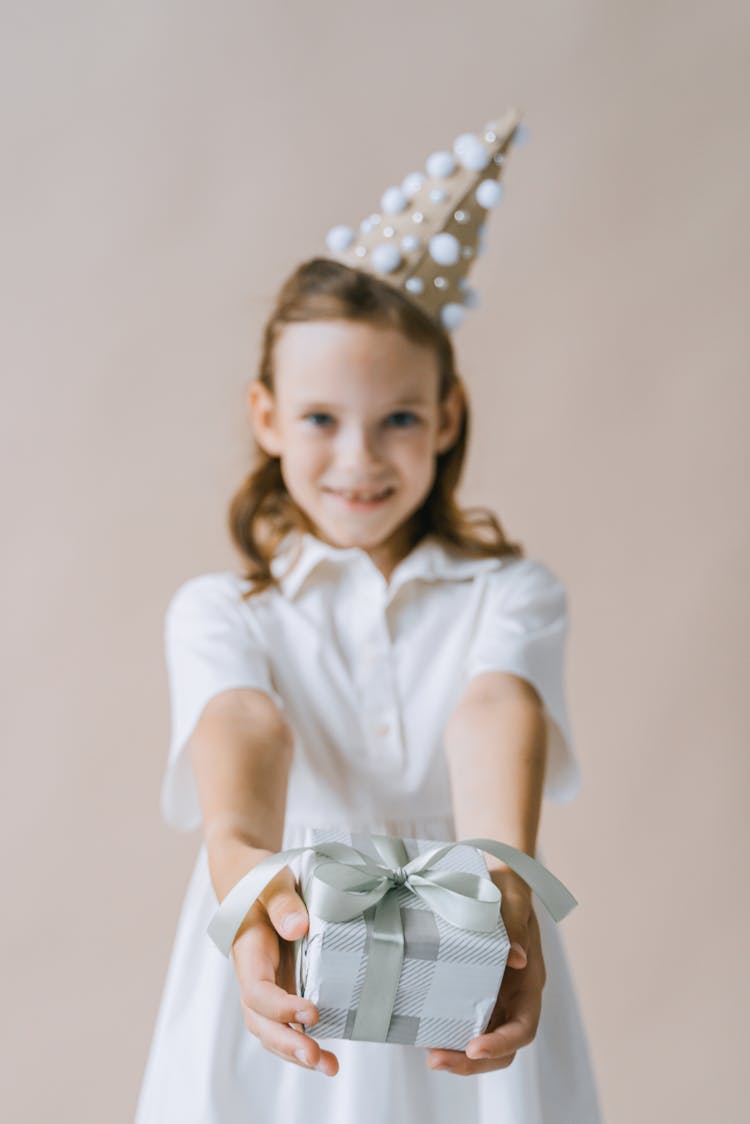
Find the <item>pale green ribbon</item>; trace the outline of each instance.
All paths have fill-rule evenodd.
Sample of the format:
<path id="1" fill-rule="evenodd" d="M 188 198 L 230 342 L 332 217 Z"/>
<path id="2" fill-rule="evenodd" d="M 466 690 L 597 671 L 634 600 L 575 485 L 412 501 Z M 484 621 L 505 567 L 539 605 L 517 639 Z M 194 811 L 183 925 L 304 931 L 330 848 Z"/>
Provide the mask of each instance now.
<path id="1" fill-rule="evenodd" d="M 366 973 L 351 1038 L 372 1041 L 386 1041 L 403 962 L 404 934 L 396 891 L 400 885 L 419 896 L 429 908 L 454 926 L 478 932 L 494 932 L 500 916 L 501 892 L 491 879 L 467 873 L 436 869 L 434 864 L 458 845 L 475 846 L 504 862 L 530 886 L 555 921 L 563 919 L 578 903 L 564 885 L 543 865 L 524 852 L 502 842 L 479 837 L 433 846 L 409 861 L 402 839 L 384 835 L 370 836 L 384 861 L 380 862 L 346 843 L 324 842 L 284 850 L 262 860 L 229 891 L 212 918 L 206 933 L 227 958 L 237 933 L 249 909 L 272 878 L 294 858 L 306 852 L 314 852 L 317 860 L 305 886 L 305 900 L 308 911 L 329 922 L 347 922 L 376 906 Z"/>

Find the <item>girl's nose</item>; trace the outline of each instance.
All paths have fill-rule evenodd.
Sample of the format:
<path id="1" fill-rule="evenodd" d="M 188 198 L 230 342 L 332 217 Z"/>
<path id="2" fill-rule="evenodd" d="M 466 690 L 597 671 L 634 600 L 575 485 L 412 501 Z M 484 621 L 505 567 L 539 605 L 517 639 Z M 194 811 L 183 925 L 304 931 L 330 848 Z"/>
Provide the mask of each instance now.
<path id="1" fill-rule="evenodd" d="M 380 459 L 376 440 L 365 428 L 361 428 L 351 429 L 341 435 L 341 440 L 339 449 L 341 460 L 346 464 L 359 465 L 376 463 Z"/>

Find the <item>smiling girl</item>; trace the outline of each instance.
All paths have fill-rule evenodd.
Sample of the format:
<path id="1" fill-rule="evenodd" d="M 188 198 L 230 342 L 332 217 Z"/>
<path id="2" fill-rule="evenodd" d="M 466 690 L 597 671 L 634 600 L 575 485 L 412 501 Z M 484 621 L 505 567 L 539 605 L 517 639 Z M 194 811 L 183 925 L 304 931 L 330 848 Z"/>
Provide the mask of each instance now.
<path id="1" fill-rule="evenodd" d="M 560 935 L 525 883 L 500 861 L 484 856 L 502 896 L 502 915 L 512 946 L 492 1020 L 463 1052 L 341 1039 L 329 1050 L 302 1030 L 319 1020 L 317 1008 L 294 992 L 293 942 L 307 931 L 308 915 L 290 867 L 277 874 L 247 914 L 226 960 L 205 935 L 218 903 L 261 858 L 305 843 L 312 826 L 443 841 L 478 836 L 499 839 L 535 856 L 542 799 L 568 800 L 580 787 L 563 692 L 563 652 L 567 626 L 566 590 L 552 571 L 508 539 L 492 511 L 463 509 L 455 499 L 469 434 L 469 405 L 448 332 L 394 286 L 362 270 L 325 257 L 301 263 L 282 287 L 264 334 L 258 374 L 247 390 L 258 458 L 230 505 L 229 523 L 245 572 L 221 571 L 190 578 L 179 587 L 168 605 L 165 635 L 173 730 L 161 797 L 166 822 L 180 830 L 202 829 L 201 847 L 183 905 L 135 1124 L 293 1124 L 312 1121 L 376 1124 L 598 1124 L 600 1118 L 586 1041 Z"/>

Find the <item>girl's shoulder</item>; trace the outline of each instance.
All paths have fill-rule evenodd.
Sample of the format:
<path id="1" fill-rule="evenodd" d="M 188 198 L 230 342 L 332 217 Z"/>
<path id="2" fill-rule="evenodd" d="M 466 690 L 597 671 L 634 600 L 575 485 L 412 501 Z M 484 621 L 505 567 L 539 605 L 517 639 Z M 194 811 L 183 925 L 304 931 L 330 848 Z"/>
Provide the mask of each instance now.
<path id="1" fill-rule="evenodd" d="M 245 600 L 242 596 L 252 588 L 252 582 L 234 571 L 227 570 L 207 572 L 189 577 L 176 588 L 167 600 L 166 617 L 168 621 L 187 617 L 193 619 L 211 616 L 235 617 L 252 613 L 253 599 Z"/>
<path id="2" fill-rule="evenodd" d="M 233 596 L 239 596 L 241 592 L 248 588 L 250 584 L 239 575 L 232 571 L 211 571 L 188 577 L 179 584 L 169 598 L 168 604 L 205 598 Z"/>
<path id="3" fill-rule="evenodd" d="M 495 606 L 513 608 L 528 606 L 532 609 L 541 603 L 554 604 L 561 612 L 566 610 L 568 598 L 566 586 L 557 571 L 539 558 L 524 556 L 507 556 L 495 560 L 497 565 L 488 567 L 483 577 L 487 599 Z"/>
<path id="4" fill-rule="evenodd" d="M 447 573 L 464 571 L 467 576 L 480 576 L 490 585 L 498 589 L 522 586 L 542 588 L 546 586 L 563 586 L 562 582 L 556 571 L 541 559 L 535 557 L 506 554 L 492 557 L 477 558 L 466 553 L 460 552 L 439 540 L 440 567 Z"/>
<path id="5" fill-rule="evenodd" d="M 520 557 L 513 556 L 505 560 L 505 564 L 496 571 L 498 582 L 502 580 L 509 584 L 522 584 L 539 587 L 559 585 L 563 586 L 562 579 L 553 567 L 539 558 L 526 556 Z"/>

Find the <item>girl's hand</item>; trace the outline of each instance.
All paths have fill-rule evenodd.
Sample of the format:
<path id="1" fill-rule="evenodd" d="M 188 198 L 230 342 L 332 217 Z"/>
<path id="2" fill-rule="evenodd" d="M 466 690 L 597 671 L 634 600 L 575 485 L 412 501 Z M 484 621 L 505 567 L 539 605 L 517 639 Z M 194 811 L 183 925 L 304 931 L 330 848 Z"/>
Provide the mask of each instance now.
<path id="1" fill-rule="evenodd" d="M 244 920 L 232 945 L 231 956 L 239 981 L 244 1021 L 249 1031 L 255 1035 L 269 1052 L 303 1067 L 316 1069 L 332 1077 L 338 1072 L 338 1060 L 333 1053 L 321 1049 L 317 1041 L 301 1032 L 300 1024 L 315 1025 L 319 1017 L 318 1009 L 307 1000 L 297 997 L 294 976 L 294 940 L 304 935 L 308 926 L 308 914 L 303 900 L 297 893 L 293 871 L 287 866 L 275 876 L 254 903 Z"/>
<path id="2" fill-rule="evenodd" d="M 495 1008 L 485 1032 L 468 1043 L 465 1052 L 437 1049 L 428 1050 L 428 1064 L 430 1068 L 443 1070 L 461 1075 L 471 1075 L 509 1067 L 518 1049 L 532 1041 L 536 1033 L 541 1012 L 542 991 L 546 982 L 546 972 L 542 952 L 539 924 L 531 903 L 531 890 L 513 871 L 493 869 L 490 875 L 502 893 L 501 914 L 512 945 Z"/>

